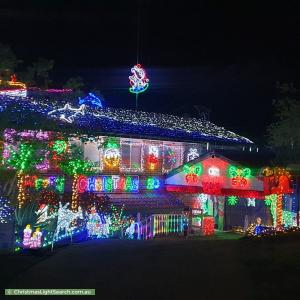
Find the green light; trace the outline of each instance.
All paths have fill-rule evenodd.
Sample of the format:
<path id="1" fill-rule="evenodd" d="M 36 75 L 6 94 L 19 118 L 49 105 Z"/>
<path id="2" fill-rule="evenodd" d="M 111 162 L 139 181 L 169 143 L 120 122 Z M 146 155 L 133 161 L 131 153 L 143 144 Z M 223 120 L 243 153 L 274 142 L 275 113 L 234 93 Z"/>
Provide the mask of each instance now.
<path id="1" fill-rule="evenodd" d="M 270 210 L 273 220 L 273 224 L 275 227 L 276 223 L 276 212 L 277 198 L 277 194 L 273 194 L 265 196 L 265 204 L 268 206 L 270 206 Z"/>
<path id="2" fill-rule="evenodd" d="M 227 200 L 229 205 L 233 206 L 237 204 L 238 198 L 235 196 L 228 196 L 228 199 Z"/>
<path id="3" fill-rule="evenodd" d="M 132 190 L 132 177 L 128 176 L 127 178 L 126 176 L 125 185 L 125 191 L 128 192 Z"/>
<path id="4" fill-rule="evenodd" d="M 92 170 L 92 166 L 93 166 L 91 162 L 80 159 L 73 159 L 62 162 L 60 165 L 62 169 L 67 175 L 71 175 L 71 176 L 80 174 L 83 175 L 88 175 Z"/>
<path id="5" fill-rule="evenodd" d="M 228 171 L 229 177 L 233 178 L 238 176 L 238 168 L 236 167 L 231 165 L 230 167 L 229 165 Z"/>
<path id="6" fill-rule="evenodd" d="M 52 147 L 54 151 L 58 154 L 61 154 L 65 152 L 67 148 L 67 143 L 65 141 L 61 140 L 56 140 L 53 145 Z"/>
<path id="7" fill-rule="evenodd" d="M 34 168 L 35 165 L 42 160 L 41 158 L 37 159 L 36 156 L 36 152 L 34 147 L 33 144 L 25 143 L 21 143 L 17 151 L 11 151 L 11 155 L 9 159 L 7 160 L 7 164 L 11 166 L 20 172 L 24 172 L 25 173 Z"/>
<path id="8" fill-rule="evenodd" d="M 105 144 L 105 146 L 104 144 L 105 148 L 112 149 L 117 149 L 119 148 L 119 144 L 115 138 L 109 138 Z"/>
<path id="9" fill-rule="evenodd" d="M 283 211 L 283 221 L 284 225 L 289 227 L 294 225 L 294 216 L 293 212 L 287 211 Z"/>
<path id="10" fill-rule="evenodd" d="M 106 177 L 105 184 L 105 190 L 108 192 L 112 192 L 113 188 L 113 181 L 111 177 Z"/>
<path id="11" fill-rule="evenodd" d="M 146 189 L 151 190 L 158 189 L 160 186 L 160 182 L 158 178 L 152 177 L 148 177 L 146 181 Z"/>
<path id="12" fill-rule="evenodd" d="M 277 196 L 276 194 L 273 194 L 265 196 L 265 203 L 268 207 L 269 206 L 273 203 L 272 202 L 276 201 L 275 202 L 277 201 Z"/>
<path id="13" fill-rule="evenodd" d="M 201 163 L 198 163 L 193 166 L 185 165 L 183 167 L 183 172 L 186 174 L 195 174 L 196 176 L 200 176 L 202 173 L 203 169 Z"/>
<path id="14" fill-rule="evenodd" d="M 35 182 L 35 189 L 40 190 L 43 186 L 43 179 L 39 178 L 40 179 L 36 179 Z"/>
<path id="15" fill-rule="evenodd" d="M 61 193 L 65 192 L 64 191 L 65 185 L 65 178 L 63 177 L 57 177 L 56 180 L 56 190 Z"/>
<path id="16" fill-rule="evenodd" d="M 190 172 L 190 167 L 188 165 L 184 165 L 183 167 L 183 171 L 185 174 L 189 174 Z"/>
<path id="17" fill-rule="evenodd" d="M 202 173 L 202 169 L 203 171 L 202 165 L 199 163 L 194 166 L 194 170 L 193 171 L 195 175 L 200 176 Z"/>
<path id="18" fill-rule="evenodd" d="M 152 177 L 148 177 L 146 181 L 146 189 L 150 190 L 154 189 L 154 178 Z"/>
<path id="19" fill-rule="evenodd" d="M 251 176 L 251 169 L 249 168 L 244 168 L 242 171 L 242 176 L 245 178 L 250 178 Z"/>

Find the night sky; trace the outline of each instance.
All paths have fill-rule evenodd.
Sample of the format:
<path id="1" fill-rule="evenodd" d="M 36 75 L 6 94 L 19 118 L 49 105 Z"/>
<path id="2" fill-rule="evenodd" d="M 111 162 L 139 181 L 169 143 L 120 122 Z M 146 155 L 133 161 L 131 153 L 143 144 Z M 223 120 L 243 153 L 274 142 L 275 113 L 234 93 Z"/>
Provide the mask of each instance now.
<path id="1" fill-rule="evenodd" d="M 60 87 L 71 76 L 82 76 L 87 86 L 101 90 L 108 106 L 134 108 L 136 98 L 128 92 L 130 69 L 137 61 L 137 49 L 139 48 L 139 62 L 145 67 L 151 81 L 149 90 L 139 97 L 139 108 L 148 111 L 195 115 L 196 111 L 192 105 L 201 105 L 211 109 L 210 120 L 233 131 L 244 135 L 259 143 L 263 143 L 267 124 L 272 120 L 272 100 L 278 96 L 276 81 L 293 82 L 299 87 L 300 76 L 298 71 L 300 63 L 300 19 L 297 1 L 285 1 L 269 2 L 263 5 L 261 1 L 240 1 L 239 5 L 216 1 L 55 1 L 6 1 L 0 4 L 1 43 L 9 44 L 19 58 L 28 63 L 42 57 L 55 60 L 55 67 L 52 73 L 53 87 Z M 139 47 L 137 45 L 137 28 L 139 28 Z"/>

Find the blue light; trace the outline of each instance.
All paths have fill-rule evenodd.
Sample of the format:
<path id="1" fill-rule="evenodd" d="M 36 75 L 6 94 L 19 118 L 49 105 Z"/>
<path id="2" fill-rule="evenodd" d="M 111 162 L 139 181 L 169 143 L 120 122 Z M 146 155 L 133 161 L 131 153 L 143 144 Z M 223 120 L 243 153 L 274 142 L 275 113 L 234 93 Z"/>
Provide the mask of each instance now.
<path id="1" fill-rule="evenodd" d="M 20 128 L 49 130 L 49 126 L 48 120 L 51 119 L 57 122 L 57 131 L 63 131 L 64 127 L 68 132 L 72 130 L 77 133 L 79 129 L 84 133 L 102 134 L 106 133 L 120 135 L 136 135 L 151 138 L 160 138 L 164 139 L 168 138 L 183 141 L 218 141 L 236 143 L 252 143 L 248 139 L 238 135 L 214 124 L 209 122 L 197 119 L 186 119 L 170 115 L 164 115 L 139 111 L 108 108 L 104 108 L 96 110 L 86 107 L 84 114 L 77 114 L 72 123 L 64 122 L 61 118 L 61 113 L 48 115 L 48 113 L 62 108 L 65 103 L 56 101 L 51 102 L 49 99 L 37 97 L 33 98 L 20 98 L 16 97 L 0 96 L 0 116 L 5 113 L 5 123 L 2 124 L 3 128 Z M 53 124 L 50 126 L 53 131 Z"/>
<path id="2" fill-rule="evenodd" d="M 79 105 L 84 104 L 93 108 L 103 108 L 103 105 L 101 99 L 93 94 L 94 93 L 89 93 L 86 97 L 82 98 L 79 97 Z"/>

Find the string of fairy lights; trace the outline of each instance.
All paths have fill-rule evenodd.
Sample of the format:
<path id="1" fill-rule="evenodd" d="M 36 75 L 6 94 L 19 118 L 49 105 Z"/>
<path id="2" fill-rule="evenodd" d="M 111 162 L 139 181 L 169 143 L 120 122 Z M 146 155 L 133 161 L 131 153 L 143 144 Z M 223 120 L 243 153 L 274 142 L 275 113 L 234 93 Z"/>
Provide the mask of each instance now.
<path id="1" fill-rule="evenodd" d="M 91 95 L 91 102 L 97 103 L 97 108 L 91 106 L 82 99 L 79 108 L 68 103 L 58 102 L 50 103 L 47 99 L 3 96 L 0 97 L 0 113 L 9 113 L 9 123 L 22 127 L 29 119 L 34 119 L 33 128 L 38 127 L 52 119 L 58 130 L 62 131 L 66 128 L 73 132 L 78 129 L 87 134 L 101 132 L 132 134 L 160 137 L 174 137 L 183 139 L 224 141 L 251 144 L 250 140 L 207 121 L 193 118 L 183 118 L 176 116 L 121 109 L 105 108 Z M 75 229 L 77 222 L 84 218 L 79 202 L 80 192 L 111 192 L 115 191 L 134 192 L 139 192 L 139 179 L 138 175 L 119 176 L 115 175 L 90 176 L 93 172 L 93 164 L 89 161 L 82 158 L 66 157 L 60 160 L 64 155 L 70 152 L 68 143 L 62 139 L 55 139 L 50 142 L 45 161 L 40 158 L 35 157 L 33 145 L 29 143 L 20 143 L 18 150 L 12 147 L 7 156 L 7 164 L 17 171 L 18 204 L 19 208 L 24 207 L 26 200 L 26 188 L 30 187 L 38 191 L 44 189 L 51 188 L 58 193 L 63 194 L 65 187 L 65 180 L 64 176 L 33 177 L 27 174 L 35 167 L 38 171 L 47 170 L 50 161 L 53 156 L 65 175 L 72 177 L 72 192 L 70 209 L 64 208 L 62 213 L 58 215 L 58 224 L 54 235 L 57 240 L 64 235 L 59 235 L 61 229 L 68 231 Z M 160 169 L 164 172 L 174 169 L 178 163 L 182 164 L 184 152 L 181 147 L 163 145 L 165 162 L 162 166 L 161 153 L 161 145 L 157 142 L 142 147 L 143 154 L 140 162 L 134 162 L 137 171 L 140 172 L 145 165 L 148 172 Z M 94 209 L 87 217 L 87 228 L 89 236 L 108 237 L 110 229 L 114 232 L 122 228 L 129 221 L 123 217 L 124 207 L 120 209 L 112 206 L 111 216 L 106 215 L 100 216 Z M 132 167 L 133 163 L 129 161 L 129 167 L 122 163 L 121 147 L 127 145 L 131 148 L 135 143 L 122 142 L 117 138 L 108 137 L 101 140 L 103 160 L 100 167 L 104 170 L 117 171 Z M 171 232 L 183 232 L 185 220 L 183 215 L 161 215 L 154 217 L 153 235 L 164 234 Z M 294 224 L 293 214 L 283 210 L 282 190 L 278 190 L 275 195 L 276 199 L 272 195 L 264 201 L 270 207 L 274 222 L 277 226 Z M 234 186 L 245 187 L 247 180 L 252 176 L 251 169 L 229 166 L 227 174 Z M 40 248 L 42 234 L 38 228 L 33 233 L 29 223 L 23 231 L 23 246 L 33 248 Z M 138 93 L 145 91 L 148 87 L 148 80 L 137 65 L 133 72 L 131 92 Z M 183 168 L 187 182 L 193 183 L 203 172 L 203 166 L 199 163 L 194 165 L 185 164 Z M 147 190 L 159 189 L 161 185 L 160 177 L 155 176 L 147 176 L 144 185 Z M 207 216 L 203 221 L 203 226 L 206 236 L 214 233 L 214 217 Z M 187 157 L 187 161 L 195 159 L 200 155 L 197 148 L 190 148 Z M 227 196 L 227 202 L 230 207 L 239 204 L 239 198 L 235 196 Z M 219 177 L 219 169 L 211 166 L 208 170 L 208 176 Z M 41 131 L 40 140 L 50 140 L 51 133 Z M 255 198 L 247 198 L 247 206 L 255 207 Z M 13 139 L 8 130 L 5 134 L 6 141 Z M 285 173 L 284 169 L 277 169 L 278 177 Z M 3 214 L 2 220 L 8 219 L 8 214 Z M 49 236 L 47 242 L 47 246 L 51 243 Z M 202 199 L 204 207 L 207 200 Z M 6 205 L 2 211 L 6 211 L 8 203 Z M 29 131 L 28 135 L 37 134 Z M 100 225 L 101 231 L 96 231 Z"/>
<path id="2" fill-rule="evenodd" d="M 193 118 L 187 118 L 171 115 L 113 108 L 103 108 L 99 107 L 96 109 L 83 104 L 79 107 L 73 107 L 67 103 L 63 104 L 63 98 L 60 103 L 57 101 L 52 103 L 46 98 L 23 98 L 4 96 L 0 96 L 0 112 L 8 111 L 11 124 L 20 125 L 30 118 L 32 114 L 36 114 L 40 116 L 41 120 L 36 116 L 36 124 L 31 124 L 31 126 L 39 127 L 46 117 L 58 122 L 57 126 L 61 131 L 64 127 L 81 129 L 87 133 L 90 132 L 97 133 L 97 130 L 108 133 L 137 134 L 147 136 L 165 137 L 195 140 L 218 141 L 249 144 L 253 143 L 248 139 L 225 129 L 205 120 Z"/>

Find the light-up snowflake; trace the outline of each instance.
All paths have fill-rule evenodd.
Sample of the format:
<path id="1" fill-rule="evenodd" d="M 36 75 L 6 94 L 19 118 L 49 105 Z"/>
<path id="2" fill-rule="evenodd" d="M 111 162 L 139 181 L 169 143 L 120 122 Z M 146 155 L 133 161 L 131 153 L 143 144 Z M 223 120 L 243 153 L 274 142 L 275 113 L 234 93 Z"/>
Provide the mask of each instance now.
<path id="1" fill-rule="evenodd" d="M 232 206 L 233 206 L 237 204 L 238 198 L 235 196 L 228 196 L 228 204 Z"/>
<path id="2" fill-rule="evenodd" d="M 247 206 L 250 207 L 250 206 L 255 207 L 255 198 L 247 198 Z"/>

